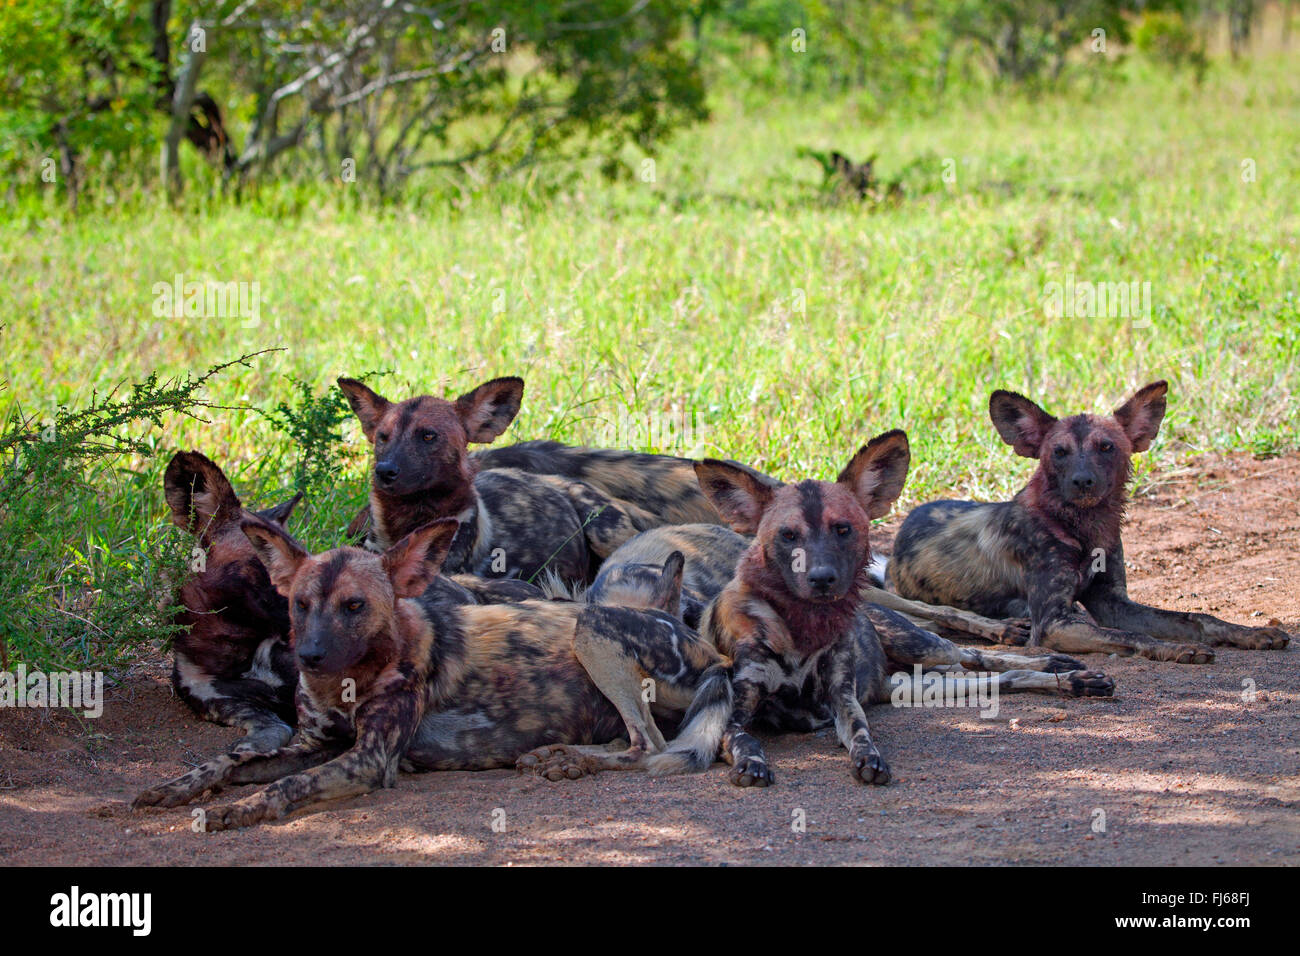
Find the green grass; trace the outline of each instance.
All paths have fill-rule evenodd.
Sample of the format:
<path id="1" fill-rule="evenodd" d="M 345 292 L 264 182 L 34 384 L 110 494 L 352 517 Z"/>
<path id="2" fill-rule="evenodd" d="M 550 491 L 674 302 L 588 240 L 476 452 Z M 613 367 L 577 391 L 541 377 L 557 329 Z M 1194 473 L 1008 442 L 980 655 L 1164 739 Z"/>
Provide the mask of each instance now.
<path id="1" fill-rule="evenodd" d="M 33 414 L 150 373 L 180 375 L 256 349 L 282 348 L 214 381 L 210 401 L 268 409 L 295 396 L 291 375 L 324 392 L 337 376 L 389 369 L 378 385 L 391 396 L 460 392 L 493 375 L 521 374 L 528 382 L 523 411 L 505 438 L 602 442 L 620 416 L 694 416 L 696 445 L 664 450 L 739 458 L 781 477 L 830 476 L 874 433 L 903 426 L 913 441 L 913 466 L 902 507 L 947 492 L 987 497 L 1012 492 L 1031 468 L 997 441 L 985 410 L 990 389 L 1020 389 L 1056 411 L 1108 410 L 1149 379 L 1171 380 L 1170 415 L 1143 471 L 1206 450 L 1288 451 L 1298 444 L 1294 398 L 1299 388 L 1300 75 L 1295 58 L 1213 67 L 1204 86 L 1132 67 L 1125 82 L 1053 97 L 1012 98 L 867 128 L 851 102 L 772 102 L 756 112 L 720 99 L 711 122 L 685 133 L 656 162 L 656 181 L 610 184 L 592 175 L 553 195 L 516 182 L 449 208 L 370 210 L 329 193 L 276 219 L 274 196 L 240 207 L 198 199 L 179 213 L 134 202 L 130 210 L 69 220 L 54 203 L 0 226 L 0 280 L 7 293 L 0 399 Z M 126 463 L 134 470 L 84 505 L 120 541 L 163 520 L 159 474 L 171 449 L 196 447 L 223 464 L 258 506 L 287 493 L 295 451 L 268 420 L 248 408 L 215 412 L 207 425 L 178 417 L 146 436 L 164 455 Z M 883 176 L 908 167 L 909 198 L 897 208 L 873 211 L 824 199 L 816 164 L 795 157 L 796 145 L 878 154 Z M 175 275 L 261 283 L 262 324 L 244 329 L 236 320 L 155 318 L 152 285 Z M 1044 285 L 1077 280 L 1152 283 L 1152 327 L 1135 329 L 1127 319 L 1051 320 L 1044 313 Z M 350 450 L 335 492 L 308 503 L 308 543 L 329 546 L 363 497 L 365 448 L 354 423 L 346 424 Z M 940 181 L 944 158 L 956 160 L 956 184 Z M 1256 182 L 1242 182 L 1242 160 L 1255 160 Z"/>

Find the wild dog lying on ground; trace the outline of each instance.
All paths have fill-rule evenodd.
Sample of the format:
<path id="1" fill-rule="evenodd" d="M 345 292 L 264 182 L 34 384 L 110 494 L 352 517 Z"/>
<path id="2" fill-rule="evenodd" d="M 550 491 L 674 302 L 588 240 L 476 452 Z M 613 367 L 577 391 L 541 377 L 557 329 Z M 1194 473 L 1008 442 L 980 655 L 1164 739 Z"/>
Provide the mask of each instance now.
<path id="1" fill-rule="evenodd" d="M 801 147 L 796 150 L 797 155 L 814 160 L 821 166 L 824 174 L 824 187 L 837 195 L 852 193 L 858 199 L 878 203 L 885 199 L 896 201 L 903 197 L 903 188 L 901 180 L 894 180 L 883 188 L 874 173 L 875 153 L 862 163 L 855 163 L 849 157 L 835 150 L 828 153 Z"/>
<path id="2" fill-rule="evenodd" d="M 640 533 L 609 556 L 584 598 L 591 603 L 663 610 L 678 617 L 708 640 L 711 630 L 708 620 L 713 604 L 734 576 L 741 558 L 754 540 L 725 527 L 704 524 L 663 527 Z M 862 588 L 862 612 L 870 619 L 890 664 L 902 666 L 952 667 L 985 672 L 1036 671 L 1060 675 L 1060 679 L 1046 680 L 1005 673 L 999 680 L 1000 692 L 1042 692 L 1072 696 L 1109 696 L 1113 681 L 1086 676 L 1083 663 L 1062 654 L 1022 653 L 956 644 L 912 622 L 938 616 L 966 635 L 981 628 L 985 619 L 973 614 L 911 602 L 874 587 Z M 889 602 L 884 607 L 876 602 L 879 598 Z"/>
<path id="3" fill-rule="evenodd" d="M 179 697 L 204 719 L 245 730 L 245 735 L 236 745 L 236 750 L 271 751 L 289 741 L 296 718 L 294 696 L 298 678 L 297 662 L 289 641 L 290 622 L 286 597 L 276 591 L 248 537 L 240 530 L 240 522 L 252 514 L 283 527 L 301 495 L 261 512 L 245 511 L 226 476 L 217 465 L 199 452 L 177 452 L 164 473 L 164 494 L 175 524 L 195 535 L 203 555 L 203 565 L 179 589 L 178 602 L 185 607 L 174 620 L 183 627 L 174 640 L 173 684 Z M 434 586 L 440 600 L 455 603 L 498 603 L 545 598 L 541 589 L 515 579 L 487 580 L 466 575 L 438 576 Z"/>
<path id="4" fill-rule="evenodd" d="M 1160 380 L 1141 389 L 1109 416 L 1082 414 L 1058 420 L 1029 399 L 1006 390 L 992 393 L 989 415 L 1003 440 L 1018 454 L 1040 462 L 1028 485 L 1009 502 L 936 501 L 914 509 L 901 526 L 887 570 L 888 582 L 902 597 L 958 607 L 997 617 L 1029 617 L 1032 627 L 1030 642 L 1070 653 L 1106 652 L 1188 663 L 1209 663 L 1214 657 L 1209 644 L 1258 649 L 1286 647 L 1288 635 L 1278 628 L 1235 625 L 1206 614 L 1167 611 L 1129 600 L 1120 531 L 1131 473 L 1131 454 L 1148 449 L 1165 415 L 1167 384 Z"/>
<path id="5" fill-rule="evenodd" d="M 679 716 L 699 693 L 705 671 L 721 672 L 720 656 L 680 621 L 660 612 L 545 601 L 486 606 L 450 604 L 432 595 L 431 583 L 453 544 L 457 522 L 447 518 L 415 530 L 381 555 L 352 547 L 311 556 L 276 524 L 246 516 L 240 524 L 280 593 L 288 598 L 294 646 L 300 665 L 297 736 L 287 746 L 268 754 L 228 753 L 138 796 L 133 806 L 180 806 L 206 791 L 236 784 L 275 782 L 237 802 L 206 813 L 206 829 L 226 829 L 277 818 L 303 806 L 395 785 L 397 770 L 476 770 L 512 765 L 522 753 L 547 742 L 607 743 L 626 727 L 630 762 L 666 747 L 640 689 L 642 680 L 654 680 L 658 711 Z"/>
<path id="6" fill-rule="evenodd" d="M 1060 677 L 1017 669 L 997 678 L 1010 689 L 1045 689 L 1075 695 L 1110 695 L 1113 682 L 1066 658 L 1034 662 L 1023 655 L 989 654 L 989 660 L 913 626 L 894 611 L 867 607 L 862 598 L 869 555 L 869 520 L 884 515 L 902 490 L 910 458 L 905 434 L 895 431 L 876 437 L 859 451 L 835 482 L 808 481 L 784 486 L 723 461 L 706 461 L 695 466 L 704 492 L 737 532 L 754 536 L 752 542 L 719 528 L 691 526 L 653 530 L 635 538 L 610 558 L 588 595 L 599 600 L 672 610 L 675 589 L 661 579 L 680 581 L 680 613 L 700 616 L 700 634 L 733 664 L 734 710 L 727 716 L 723 699 L 712 686 L 686 717 L 693 731 L 712 728 L 714 737 L 684 731 L 666 752 L 637 763 L 654 772 L 698 771 L 714 761 L 720 741 L 734 784 L 766 786 L 774 779 L 752 728 L 806 732 L 833 722 L 860 782 L 887 783 L 890 771 L 871 738 L 862 705 L 890 699 L 886 656 L 879 637 L 882 629 L 890 635 L 894 653 L 903 661 L 928 665 L 1015 663 L 1072 671 Z M 558 745 L 541 748 L 519 764 L 553 776 L 633 767 L 632 762 L 613 760 L 595 748 Z"/>
<path id="7" fill-rule="evenodd" d="M 558 442 L 539 440 L 472 452 L 470 457 L 481 469 L 518 469 L 552 480 L 549 476 L 571 479 L 611 497 L 618 507 L 633 517 L 636 527 L 657 526 L 668 528 L 702 525 L 681 543 L 684 553 L 705 545 L 716 563 L 723 550 L 741 540 L 723 527 L 722 518 L 700 489 L 693 460 L 665 455 L 564 445 Z M 974 636 L 999 643 L 1024 644 L 1030 631 L 1022 621 L 992 619 L 966 611 L 905 601 L 897 595 L 874 587 L 869 590 L 870 602 L 894 609 L 912 619 L 953 634 Z M 688 579 L 682 594 L 684 621 L 694 628 L 703 605 Z M 757 481 L 779 487 L 780 482 L 740 462 L 729 460 L 725 463 L 750 474 Z M 689 573 L 707 573 L 714 565 L 688 560 Z M 730 577 L 731 567 L 715 588 L 707 589 L 712 597 Z M 660 546 L 655 568 L 673 547 Z M 715 526 L 715 531 L 732 539 L 713 537 L 705 526 Z"/>
<path id="8" fill-rule="evenodd" d="M 489 443 L 506 429 L 519 410 L 525 383 L 517 377 L 490 380 L 451 402 L 428 395 L 392 403 L 357 380 L 342 378 L 338 380 L 374 449 L 366 547 L 382 551 L 417 527 L 441 518 L 455 517 L 462 523 L 446 563 L 449 572 L 466 572 L 489 578 L 518 577 L 531 582 L 546 570 L 567 584 L 588 582 L 599 560 L 636 532 L 660 522 L 656 517 L 615 501 L 580 481 L 533 475 L 511 469 L 482 470 L 468 452 L 468 442 Z"/>
<path id="9" fill-rule="evenodd" d="M 472 454 L 473 461 L 482 469 L 514 469 L 540 475 L 554 475 L 582 482 L 621 502 L 629 503 L 654 516 L 661 525 L 705 523 L 720 524 L 722 519 L 700 490 L 691 459 L 648 453 L 564 445 L 556 441 L 534 440 L 507 446 L 482 449 Z"/>
<path id="10" fill-rule="evenodd" d="M 194 451 L 175 453 L 164 473 L 164 493 L 174 523 L 194 535 L 204 557 L 198 571 L 181 585 L 177 598 L 184 607 L 173 621 L 184 628 L 175 638 L 172 683 L 178 695 L 200 718 L 243 729 L 246 735 L 236 744 L 236 750 L 269 751 L 286 743 L 292 734 L 297 669 L 288 643 L 289 619 L 286 599 L 276 591 L 251 544 L 240 528 L 240 521 L 249 516 L 222 470 L 204 455 Z M 257 514 L 270 523 L 283 527 L 300 496 Z"/>

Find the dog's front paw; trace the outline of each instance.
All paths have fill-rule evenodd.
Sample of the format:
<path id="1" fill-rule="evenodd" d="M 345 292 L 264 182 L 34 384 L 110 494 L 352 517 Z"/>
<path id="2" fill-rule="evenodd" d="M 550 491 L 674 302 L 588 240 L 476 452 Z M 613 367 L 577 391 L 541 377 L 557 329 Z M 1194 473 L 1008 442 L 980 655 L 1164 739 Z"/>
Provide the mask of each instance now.
<path id="1" fill-rule="evenodd" d="M 232 753 L 241 757 L 258 756 L 272 753 L 287 744 L 292 737 L 294 731 L 285 724 L 264 727 L 239 739 L 232 747 Z"/>
<path id="2" fill-rule="evenodd" d="M 741 787 L 766 787 L 774 783 L 774 775 L 763 758 L 759 756 L 748 756 L 740 759 L 732 767 L 729 773 L 730 782 L 734 785 Z"/>
<path id="3" fill-rule="evenodd" d="M 195 770 L 187 774 L 141 792 L 130 805 L 133 810 L 150 807 L 173 808 L 187 804 L 207 790 L 217 791 L 221 788 L 218 782 L 196 776 Z"/>
<path id="4" fill-rule="evenodd" d="M 1278 626 L 1242 627 L 1235 628 L 1221 640 L 1216 642 L 1246 649 L 1282 649 L 1288 646 L 1292 636 Z"/>
<path id="5" fill-rule="evenodd" d="M 1170 661 L 1178 663 L 1195 664 L 1208 664 L 1213 662 L 1215 658 L 1215 652 L 1202 645 L 1188 644 L 1163 644 L 1152 656 L 1157 660 Z"/>
<path id="6" fill-rule="evenodd" d="M 877 785 L 887 785 L 893 777 L 887 764 L 878 752 L 873 750 L 869 751 L 864 750 L 852 753 L 851 758 L 854 777 L 862 783 Z"/>
<path id="7" fill-rule="evenodd" d="M 998 643 L 1016 646 L 1024 646 L 1029 643 L 1032 633 L 1032 625 L 1030 620 L 1021 618 L 1012 618 L 1003 621 L 1001 634 L 997 638 Z"/>
<path id="8" fill-rule="evenodd" d="M 1086 672 L 1086 665 L 1080 660 L 1058 653 L 1052 653 L 1047 656 L 1043 668 L 1044 673 L 1065 674 L 1077 671 Z"/>
<path id="9" fill-rule="evenodd" d="M 1057 680 L 1062 696 L 1078 698 L 1083 697 L 1114 697 L 1114 679 L 1100 672 L 1079 669 L 1062 675 Z"/>
<path id="10" fill-rule="evenodd" d="M 562 744 L 555 744 L 537 748 L 522 755 L 516 760 L 516 769 L 520 772 L 528 772 L 552 781 L 575 779 L 595 773 L 596 769 L 588 756 L 569 746 Z"/>
<path id="11" fill-rule="evenodd" d="M 238 829 L 278 818 L 283 814 L 273 802 L 258 794 L 235 803 L 206 810 L 203 819 L 203 829 L 208 832 Z"/>
<path id="12" fill-rule="evenodd" d="M 131 803 L 131 810 L 137 810 L 147 807 L 177 807 L 189 801 L 189 794 L 176 788 L 174 782 L 146 789 L 139 794 Z"/>

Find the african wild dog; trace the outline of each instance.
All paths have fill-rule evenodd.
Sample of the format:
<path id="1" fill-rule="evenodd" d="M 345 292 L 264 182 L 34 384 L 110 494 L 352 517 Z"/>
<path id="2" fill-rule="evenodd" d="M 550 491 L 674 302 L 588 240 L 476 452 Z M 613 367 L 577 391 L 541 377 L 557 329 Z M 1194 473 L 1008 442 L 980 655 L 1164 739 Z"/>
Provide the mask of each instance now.
<path id="1" fill-rule="evenodd" d="M 507 446 L 482 449 L 473 453 L 472 458 L 483 469 L 514 469 L 540 475 L 554 475 L 582 482 L 621 502 L 630 504 L 654 516 L 658 524 L 669 525 L 702 523 L 720 524 L 722 519 L 700 490 L 692 460 L 667 455 L 566 445 L 550 440 L 533 440 Z"/>
<path id="2" fill-rule="evenodd" d="M 299 728 L 293 742 L 270 754 L 228 753 L 138 796 L 133 806 L 176 806 L 224 785 L 275 782 L 241 800 L 206 814 L 207 829 L 229 829 L 279 817 L 306 805 L 395 785 L 397 770 L 475 770 L 513 765 L 527 750 L 549 742 L 608 744 L 626 727 L 630 762 L 666 746 L 640 689 L 643 679 L 655 681 L 656 711 L 678 717 L 698 694 L 705 670 L 719 671 L 719 655 L 679 621 L 664 613 L 548 600 L 495 605 L 454 605 L 431 596 L 430 585 L 454 542 L 457 522 L 446 518 L 415 530 L 382 554 L 350 547 L 312 556 L 275 524 L 247 516 L 240 525 L 266 566 L 276 589 L 289 600 L 294 647 L 301 666 L 298 694 Z"/>
<path id="3" fill-rule="evenodd" d="M 338 381 L 374 450 L 366 548 L 382 551 L 416 528 L 439 518 L 456 517 L 462 523 L 445 564 L 450 572 L 469 572 L 487 578 L 520 577 L 529 582 L 548 572 L 567 584 L 586 583 L 600 559 L 636 532 L 659 522 L 630 505 L 615 502 L 585 483 L 556 476 L 538 476 L 512 469 L 481 470 L 466 448 L 469 442 L 490 443 L 506 429 L 519 410 L 524 384 L 518 377 L 492 379 L 451 402 L 428 395 L 392 403 L 358 381 L 341 377 Z"/>
<path id="4" fill-rule="evenodd" d="M 897 201 L 903 197 L 903 187 L 901 179 L 892 180 L 884 189 L 874 173 L 875 153 L 862 163 L 855 163 L 847 156 L 835 149 L 828 153 L 801 147 L 796 154 L 816 161 L 822 168 L 824 176 L 824 187 L 836 195 L 853 194 L 858 199 L 878 203 L 884 200 Z"/>
<path id="5" fill-rule="evenodd" d="M 773 778 L 751 726 L 778 731 L 811 730 L 833 722 L 852 757 L 855 777 L 863 782 L 886 783 L 890 772 L 871 739 L 861 704 L 890 699 L 881 632 L 889 637 L 891 653 L 900 663 L 977 666 L 1008 671 L 997 679 L 999 687 L 1053 691 L 1075 696 L 1110 695 L 1114 684 L 1060 654 L 1041 659 L 961 648 L 913 625 L 892 610 L 868 607 L 862 599 L 869 557 L 868 530 L 871 518 L 883 516 L 901 491 L 910 458 L 905 434 L 896 430 L 877 437 L 861 449 L 835 482 L 808 481 L 784 486 L 724 462 L 708 460 L 696 466 L 702 489 L 736 531 L 700 526 L 655 529 L 634 538 L 610 557 L 588 596 L 672 612 L 675 584 L 680 581 L 682 615 L 699 614 L 701 638 L 716 647 L 733 667 L 734 712 L 726 714 L 727 699 L 708 686 L 707 701 L 697 700 L 688 717 L 693 729 L 712 728 L 714 736 L 683 732 L 665 753 L 650 756 L 641 764 L 654 773 L 704 769 L 714 760 L 720 741 L 735 784 L 766 786 Z M 546 773 L 562 769 L 565 775 L 625 767 L 591 749 L 557 745 L 538 749 L 529 765 Z M 1012 667 L 1071 672 L 1059 675 L 1006 669 Z"/>
<path id="6" fill-rule="evenodd" d="M 1009 502 L 936 501 L 912 510 L 899 530 L 887 572 L 889 583 L 902 597 L 959 607 L 994 617 L 1029 617 L 1033 629 L 1029 643 L 1072 653 L 1106 652 L 1188 663 L 1212 662 L 1211 644 L 1257 649 L 1286 647 L 1289 635 L 1275 627 L 1248 627 L 1225 622 L 1207 614 L 1163 610 L 1129 601 L 1120 531 L 1126 503 L 1132 453 L 1147 450 L 1157 433 L 1166 409 L 1166 382 L 1146 385 L 1109 416 L 1082 414 L 1058 420 L 1027 398 L 1005 390 L 992 393 L 989 414 L 1000 436 L 1017 454 L 1040 462 L 1028 485 Z"/>
<path id="7" fill-rule="evenodd" d="M 236 745 L 237 750 L 268 751 L 284 744 L 291 738 L 297 670 L 288 644 L 289 622 L 287 603 L 274 587 L 247 537 L 240 531 L 240 521 L 249 516 L 222 470 L 204 455 L 193 451 L 175 453 L 164 473 L 164 492 L 173 523 L 194 535 L 204 557 L 195 574 L 181 585 L 177 598 L 183 607 L 173 622 L 183 627 L 174 640 L 173 686 L 181 699 L 203 719 L 243 729 L 246 735 Z M 283 527 L 300 496 L 257 514 L 269 522 Z"/>
<path id="8" fill-rule="evenodd" d="M 295 719 L 294 693 L 298 677 L 297 662 L 289 641 L 290 621 L 285 597 L 277 592 L 250 541 L 240 529 L 240 521 L 249 516 L 222 470 L 203 454 L 194 452 L 177 452 L 166 467 L 163 490 L 175 524 L 195 535 L 204 559 L 198 570 L 179 587 L 178 600 L 183 607 L 174 620 L 183 627 L 174 640 L 173 684 L 179 697 L 203 719 L 243 729 L 246 735 L 236 744 L 236 750 L 269 751 L 289 741 Z M 540 588 L 515 579 L 489 580 L 466 575 L 438 576 L 430 589 L 440 600 L 455 603 L 507 603 L 546 597 Z M 252 513 L 283 527 L 302 494 L 272 508 Z"/>
<path id="9" fill-rule="evenodd" d="M 704 604 L 690 578 L 694 574 L 713 574 L 721 557 L 741 540 L 724 528 L 722 519 L 700 488 L 693 460 L 665 455 L 564 445 L 555 441 L 539 440 L 472 452 L 470 458 L 482 469 L 518 469 L 552 481 L 551 475 L 569 479 L 608 495 L 620 509 L 629 514 L 638 528 L 659 527 L 685 538 L 677 543 L 687 555 L 687 578 L 683 590 L 683 620 L 694 628 Z M 873 604 L 893 608 L 909 618 L 948 632 L 1003 643 L 1025 643 L 1029 630 L 1021 621 L 992 619 L 969 612 L 906 601 L 897 595 L 872 586 L 868 593 Z M 779 488 L 780 482 L 740 462 L 729 460 L 725 463 L 750 474 L 756 481 Z M 715 595 L 730 577 L 731 569 L 727 567 L 724 578 L 707 592 Z M 711 562 L 700 562 L 690 558 L 702 550 L 711 555 Z M 662 539 L 654 559 L 661 563 L 666 556 Z"/>
<path id="10" fill-rule="evenodd" d="M 754 541 L 728 528 L 710 525 L 683 525 L 652 529 L 629 540 L 608 558 L 584 597 L 587 602 L 665 610 L 709 638 L 711 632 L 706 622 L 715 601 L 734 576 L 741 558 Z M 1109 696 L 1114 683 L 1103 675 L 1088 674 L 1081 662 L 1061 654 L 1029 654 L 957 644 L 915 624 L 913 620 L 942 622 L 964 635 L 1001 630 L 1003 623 L 969 613 L 912 602 L 874 587 L 862 588 L 862 612 L 870 619 L 890 663 L 898 665 L 957 666 L 969 671 L 1036 671 L 1061 675 L 1053 680 L 1003 675 L 998 684 L 1001 692 L 1043 692 L 1073 696 Z"/>

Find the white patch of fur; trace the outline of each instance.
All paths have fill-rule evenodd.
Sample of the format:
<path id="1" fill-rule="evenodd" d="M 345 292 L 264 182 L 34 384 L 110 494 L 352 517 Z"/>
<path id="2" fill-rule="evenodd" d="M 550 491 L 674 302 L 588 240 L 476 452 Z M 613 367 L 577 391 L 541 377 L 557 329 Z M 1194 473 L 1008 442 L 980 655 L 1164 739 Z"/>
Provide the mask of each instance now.
<path id="1" fill-rule="evenodd" d="M 585 604 L 587 600 L 587 586 L 576 582 L 568 583 L 556 572 L 547 567 L 531 582 L 542 590 L 546 597 L 552 599 L 566 599 Z"/>
<path id="2" fill-rule="evenodd" d="M 175 664 L 180 684 L 197 699 L 206 703 L 218 698 L 218 694 L 214 690 L 210 676 L 193 662 L 178 651 L 175 655 Z"/>
<path id="3" fill-rule="evenodd" d="M 272 663 L 272 652 L 275 646 L 279 642 L 279 638 L 267 638 L 260 644 L 255 652 L 252 664 L 248 671 L 242 676 L 247 679 L 255 679 L 263 682 L 272 687 L 279 687 L 284 683 L 274 670 Z"/>

